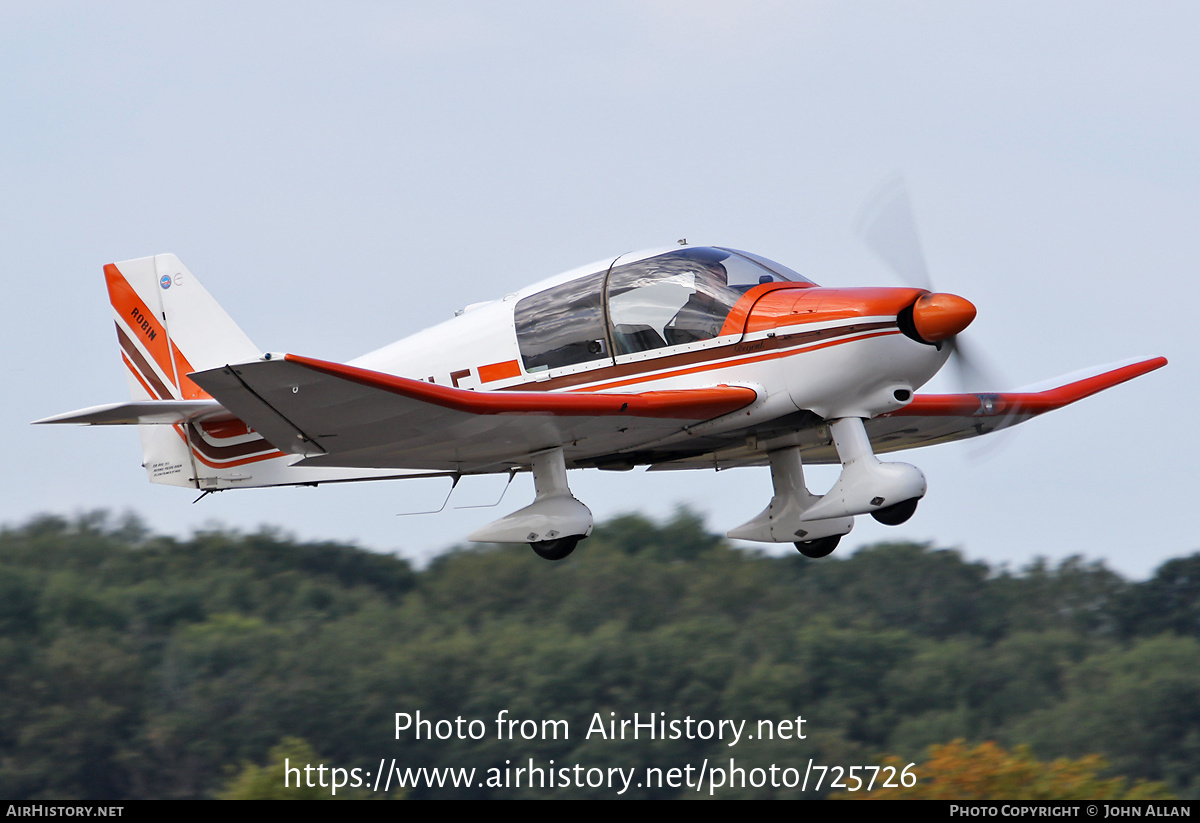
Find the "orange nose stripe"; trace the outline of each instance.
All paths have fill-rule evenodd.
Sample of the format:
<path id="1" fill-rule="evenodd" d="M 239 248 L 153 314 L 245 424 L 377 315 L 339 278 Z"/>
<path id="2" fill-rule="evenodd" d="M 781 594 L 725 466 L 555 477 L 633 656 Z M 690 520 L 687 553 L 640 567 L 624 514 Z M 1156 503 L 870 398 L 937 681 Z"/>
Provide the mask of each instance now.
<path id="1" fill-rule="evenodd" d="M 913 306 L 913 321 L 915 329 L 920 337 L 927 342 L 934 343 L 950 338 L 965 329 L 973 320 L 977 313 L 974 305 L 965 299 L 956 295 L 944 293 L 932 293 L 920 297 Z"/>

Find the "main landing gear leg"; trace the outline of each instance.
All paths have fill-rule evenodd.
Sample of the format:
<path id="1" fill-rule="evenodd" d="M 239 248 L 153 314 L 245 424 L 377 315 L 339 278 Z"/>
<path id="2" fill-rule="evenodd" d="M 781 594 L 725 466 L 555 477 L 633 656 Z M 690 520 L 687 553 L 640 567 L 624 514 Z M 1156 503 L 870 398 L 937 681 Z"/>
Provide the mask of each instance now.
<path id="1" fill-rule="evenodd" d="M 884 524 L 897 525 L 907 520 L 915 510 L 917 502 L 926 492 L 925 478 L 918 468 L 905 463 L 880 461 L 873 452 L 862 418 L 841 418 L 830 421 L 829 426 L 843 469 L 833 488 L 804 513 L 805 520 L 863 514 L 870 514 Z"/>
<path id="2" fill-rule="evenodd" d="M 567 557 L 580 541 L 591 534 L 594 520 L 588 507 L 573 497 L 568 486 L 564 454 L 561 446 L 531 455 L 531 465 L 535 488 L 535 501 L 530 505 L 471 533 L 468 539 L 479 542 L 518 543 L 529 543 L 534 552 L 545 559 L 558 560 Z"/>
<path id="3" fill-rule="evenodd" d="M 853 517 L 841 517 L 822 520 L 806 520 L 803 515 L 821 498 L 810 493 L 805 484 L 800 449 L 795 446 L 768 454 L 775 494 L 767 508 L 752 520 L 728 532 L 728 537 L 761 542 L 793 542 L 801 553 L 811 557 L 823 557 L 832 552 L 842 537 L 853 528 Z"/>

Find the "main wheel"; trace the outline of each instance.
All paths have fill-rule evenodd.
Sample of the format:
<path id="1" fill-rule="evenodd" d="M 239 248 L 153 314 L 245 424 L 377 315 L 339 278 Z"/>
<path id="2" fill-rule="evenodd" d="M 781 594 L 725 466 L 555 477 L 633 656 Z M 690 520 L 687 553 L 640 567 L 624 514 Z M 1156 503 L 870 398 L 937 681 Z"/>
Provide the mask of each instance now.
<path id="1" fill-rule="evenodd" d="M 894 526 L 902 524 L 911 518 L 915 512 L 920 498 L 914 498 L 871 512 L 871 516 L 882 524 Z"/>
<path id="2" fill-rule="evenodd" d="M 810 541 L 796 542 L 794 544 L 797 550 L 806 557 L 813 558 L 820 558 L 825 557 L 832 553 L 839 543 L 841 539 L 842 535 L 835 535 Z"/>
<path id="3" fill-rule="evenodd" d="M 547 560 L 561 560 L 572 553 L 583 536 L 578 535 L 550 540 L 533 542 L 528 544 L 538 556 Z"/>

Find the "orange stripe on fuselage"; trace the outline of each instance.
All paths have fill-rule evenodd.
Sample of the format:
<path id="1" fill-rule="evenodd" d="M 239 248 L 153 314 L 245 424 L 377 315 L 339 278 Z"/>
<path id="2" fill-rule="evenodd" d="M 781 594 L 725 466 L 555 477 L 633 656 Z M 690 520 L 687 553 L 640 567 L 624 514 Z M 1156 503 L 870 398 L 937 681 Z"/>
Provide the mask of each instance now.
<path id="1" fill-rule="evenodd" d="M 896 319 L 881 322 L 872 318 L 892 318 L 926 292 L 922 289 L 902 288 L 826 288 L 778 282 L 759 285 L 748 290 L 727 317 L 720 335 L 776 332 L 748 343 L 744 340 L 698 351 L 683 352 L 663 350 L 652 359 L 608 364 L 591 370 L 508 386 L 504 390 L 595 392 L 661 379 L 761 361 L 868 338 L 863 333 L 887 326 L 896 331 Z M 839 326 L 828 326 L 832 322 L 858 319 L 865 322 Z M 750 357 L 748 349 L 759 353 Z"/>
<path id="2" fill-rule="evenodd" d="M 618 388 L 680 376 L 775 359 L 810 352 L 817 350 L 878 337 L 900 334 L 899 330 L 888 330 L 835 340 L 743 358 L 712 361 L 694 367 L 644 375 L 626 380 L 606 382 L 592 386 L 569 390 L 573 392 L 592 392 Z"/>
<path id="3" fill-rule="evenodd" d="M 190 450 L 194 458 L 208 467 L 216 469 L 230 468 L 277 458 L 285 456 L 282 452 L 275 450 L 241 459 L 218 462 L 214 462 L 206 457 L 187 436 L 180 424 L 173 424 L 173 427 Z M 263 443 L 273 449 L 264 439 Z"/>
<path id="4" fill-rule="evenodd" d="M 481 382 L 485 383 L 520 376 L 521 372 L 520 366 L 516 360 L 512 360 L 503 362 L 485 365 L 478 367 L 478 373 Z"/>
<path id="5" fill-rule="evenodd" d="M 193 447 L 192 451 L 196 459 L 208 467 L 217 469 L 237 467 L 249 464 L 278 458 L 285 455 L 281 452 L 276 451 L 242 459 L 227 462 L 217 463 L 213 462 L 207 459 Z"/>
<path id="6" fill-rule="evenodd" d="M 665 390 L 628 395 L 618 394 L 600 394 L 577 398 L 574 393 L 536 392 L 482 392 L 446 387 L 421 381 L 287 353 L 285 360 L 313 371 L 378 390 L 390 392 L 422 402 L 470 414 L 544 414 L 560 416 L 588 416 L 621 415 L 636 417 L 706 420 L 746 407 L 757 399 L 757 393 L 751 388 L 732 386 L 708 387 L 681 391 Z"/>

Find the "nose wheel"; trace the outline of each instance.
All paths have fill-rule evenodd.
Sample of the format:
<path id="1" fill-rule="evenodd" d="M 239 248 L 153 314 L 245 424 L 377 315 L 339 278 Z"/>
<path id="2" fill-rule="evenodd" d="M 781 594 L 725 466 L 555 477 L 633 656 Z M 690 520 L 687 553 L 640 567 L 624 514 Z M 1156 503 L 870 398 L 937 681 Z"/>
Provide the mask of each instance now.
<path id="1" fill-rule="evenodd" d="M 909 520 L 915 512 L 920 498 L 914 498 L 871 512 L 871 516 L 880 523 L 891 526 L 899 525 Z"/>
<path id="2" fill-rule="evenodd" d="M 544 559 L 554 561 L 563 559 L 572 553 L 582 538 L 582 535 L 573 536 L 550 540 L 531 542 L 529 545 L 538 556 Z"/>
<path id="3" fill-rule="evenodd" d="M 840 542 L 842 535 L 835 535 L 810 541 L 795 542 L 794 544 L 797 550 L 803 555 L 810 558 L 822 558 L 827 556 L 833 552 Z"/>
<path id="4" fill-rule="evenodd" d="M 833 551 L 841 537 L 853 528 L 853 517 L 842 517 L 823 520 L 808 520 L 805 513 L 821 498 L 810 493 L 805 484 L 800 450 L 795 446 L 768 453 L 775 493 L 767 508 L 752 520 L 728 532 L 730 538 L 764 542 L 783 543 L 794 542 L 800 552 L 821 551 L 808 556 L 822 557 Z"/>

